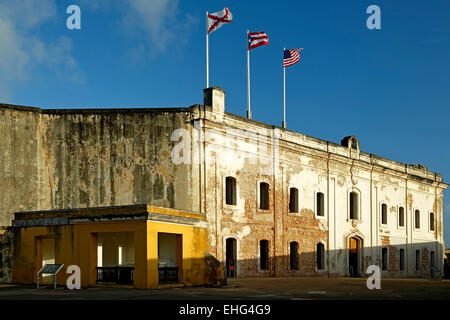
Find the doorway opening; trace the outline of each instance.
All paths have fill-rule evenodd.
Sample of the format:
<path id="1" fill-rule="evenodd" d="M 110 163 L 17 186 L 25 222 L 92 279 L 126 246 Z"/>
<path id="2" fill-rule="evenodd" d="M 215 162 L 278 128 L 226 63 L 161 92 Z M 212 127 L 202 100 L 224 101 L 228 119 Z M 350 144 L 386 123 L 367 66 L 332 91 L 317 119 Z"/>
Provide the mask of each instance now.
<path id="1" fill-rule="evenodd" d="M 349 240 L 349 276 L 352 277 L 359 277 L 360 275 L 360 255 L 361 241 L 359 238 L 355 237 L 351 237 Z"/>
<path id="2" fill-rule="evenodd" d="M 47 264 L 55 264 L 55 244 L 56 238 L 37 238 L 38 248 L 38 270 Z M 49 274 L 41 274 L 39 282 L 43 284 L 52 284 L 54 275 Z"/>
<path id="3" fill-rule="evenodd" d="M 183 274 L 182 261 L 182 234 L 162 233 L 158 233 L 158 271 L 159 283 L 162 284 L 178 283 L 181 282 Z"/>
<path id="4" fill-rule="evenodd" d="M 236 264 L 237 260 L 236 249 L 236 239 L 232 238 L 227 238 L 226 241 L 226 261 L 227 277 L 233 278 L 237 276 Z"/>
<path id="5" fill-rule="evenodd" d="M 96 269 L 97 273 L 96 283 L 113 283 L 131 285 L 134 281 L 134 268 L 135 260 L 134 237 L 134 232 L 105 232 L 96 234 L 97 240 L 97 265 Z"/>

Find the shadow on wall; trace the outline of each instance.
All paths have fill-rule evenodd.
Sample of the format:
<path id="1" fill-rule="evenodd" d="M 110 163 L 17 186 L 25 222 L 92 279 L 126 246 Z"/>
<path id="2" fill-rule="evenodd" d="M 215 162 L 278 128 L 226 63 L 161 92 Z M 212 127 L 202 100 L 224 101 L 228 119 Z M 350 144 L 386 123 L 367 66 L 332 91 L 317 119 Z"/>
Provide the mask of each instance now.
<path id="1" fill-rule="evenodd" d="M 287 244 L 288 254 L 274 257 L 272 244 L 265 240 L 260 241 L 256 259 L 239 259 L 236 253 L 236 244 L 230 245 L 229 239 L 236 240 L 229 237 L 224 254 L 227 277 L 367 277 L 366 271 L 369 265 L 379 265 L 383 277 L 402 278 L 441 278 L 446 270 L 447 260 L 444 261 L 443 249 L 440 243 L 435 241 L 415 243 L 408 245 L 390 245 L 374 247 L 363 247 L 360 239 L 350 238 L 348 249 L 344 249 L 327 251 L 324 243 L 316 244 L 314 251 L 303 251 L 297 242 L 291 242 Z"/>
<path id="2" fill-rule="evenodd" d="M 369 265 L 378 265 L 382 271 L 381 278 L 431 278 L 440 279 L 445 270 L 444 257 L 438 253 L 443 251 L 439 242 L 428 242 L 416 243 L 407 249 L 406 246 L 396 245 L 373 247 L 362 247 L 361 243 L 353 242 L 354 247 L 347 249 L 327 251 L 325 245 L 317 245 L 315 251 L 305 252 L 294 242 L 288 243 L 289 254 L 275 257 L 270 243 L 261 241 L 256 259 L 236 259 L 235 246 L 228 245 L 223 255 L 227 258 L 223 263 L 207 252 L 204 259 L 182 259 L 181 263 L 169 268 L 162 267 L 158 268 L 158 278 L 154 278 L 159 284 L 174 283 L 181 283 L 187 285 L 211 285 L 215 286 L 226 285 L 227 278 L 234 277 L 367 277 L 366 270 Z M 136 264 L 132 266 L 118 266 L 96 267 L 81 266 L 82 284 L 84 288 L 89 283 L 118 283 L 122 282 L 130 284 L 143 283 L 142 274 L 142 266 Z M 20 275 L 20 283 L 35 283 L 35 267 L 33 263 L 14 267 L 15 272 Z M 58 274 L 57 281 L 58 285 L 65 285 L 68 276 L 67 267 L 72 263 L 57 260 L 53 263 L 65 263 L 64 267 Z M 11 282 L 11 275 L 6 278 Z M 154 261 L 157 266 L 160 261 Z M 8 275 L 13 270 L 9 268 Z"/>

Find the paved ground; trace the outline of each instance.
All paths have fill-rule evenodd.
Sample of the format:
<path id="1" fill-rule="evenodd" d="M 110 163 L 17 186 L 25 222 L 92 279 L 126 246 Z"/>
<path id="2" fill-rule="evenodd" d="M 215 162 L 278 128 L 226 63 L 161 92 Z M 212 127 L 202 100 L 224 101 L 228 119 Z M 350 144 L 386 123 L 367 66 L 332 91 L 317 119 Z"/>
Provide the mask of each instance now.
<path id="1" fill-rule="evenodd" d="M 205 287 L 187 287 L 147 290 L 142 290 L 122 288 L 88 288 L 80 290 L 70 290 L 63 288 L 38 290 L 34 287 L 28 286 L 0 285 L 0 300 L 86 300 L 155 300 L 159 299 L 170 300 L 184 299 L 193 300 L 207 300 L 264 299 L 277 300 L 356 299 L 380 299 L 384 300 L 413 299 L 427 300 L 431 299 L 450 300 L 450 280 L 435 281 L 412 279 L 389 279 L 381 280 L 381 290 L 367 290 L 365 278 L 357 279 L 277 278 L 267 278 L 261 279 L 253 278 L 228 279 L 228 286 L 219 288 Z"/>

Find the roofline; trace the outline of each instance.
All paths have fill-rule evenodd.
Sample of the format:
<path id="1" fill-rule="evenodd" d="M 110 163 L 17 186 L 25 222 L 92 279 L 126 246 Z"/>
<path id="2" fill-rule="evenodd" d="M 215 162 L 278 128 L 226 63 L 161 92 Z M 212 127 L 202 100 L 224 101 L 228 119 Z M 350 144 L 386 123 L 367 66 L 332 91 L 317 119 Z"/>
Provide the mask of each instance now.
<path id="1" fill-rule="evenodd" d="M 38 107 L 33 107 L 8 104 L 0 104 L 0 109 L 11 109 L 21 111 L 34 112 L 42 114 L 54 114 L 58 115 L 69 114 L 98 114 L 119 113 L 124 114 L 131 113 L 159 113 L 163 112 L 170 113 L 177 113 L 181 112 L 194 113 L 196 108 L 202 108 L 211 107 L 199 104 L 196 104 L 189 107 L 159 108 L 124 108 L 120 107 L 116 108 L 86 108 L 64 109 L 45 109 Z M 224 112 L 224 115 L 230 118 L 249 123 L 269 129 L 275 129 L 297 135 L 303 135 L 309 139 L 314 140 L 320 143 L 325 143 L 330 146 L 343 147 L 339 144 L 331 141 L 325 140 L 287 129 L 276 125 L 272 125 L 252 119 L 249 119 L 243 116 L 227 112 Z M 360 153 L 367 155 L 372 158 L 390 162 L 399 165 L 407 167 L 409 164 L 404 163 L 393 160 L 370 153 L 360 151 Z M 442 179 L 442 175 L 436 172 L 427 171 L 435 175 L 435 182 L 438 182 L 440 186 L 445 188 L 449 185 L 436 179 L 438 174 Z M 313 149 L 313 147 L 307 147 Z"/>
<path id="2" fill-rule="evenodd" d="M 38 107 L 22 106 L 10 104 L 0 104 L 0 109 L 11 109 L 15 110 L 22 111 L 34 112 L 44 114 L 84 114 L 89 113 L 93 114 L 114 113 L 148 113 L 167 112 L 171 112 L 175 113 L 180 112 L 192 112 L 192 109 L 189 107 L 183 107 L 151 108 L 129 108 L 125 107 L 109 108 L 84 108 L 62 109 L 47 109 Z"/>

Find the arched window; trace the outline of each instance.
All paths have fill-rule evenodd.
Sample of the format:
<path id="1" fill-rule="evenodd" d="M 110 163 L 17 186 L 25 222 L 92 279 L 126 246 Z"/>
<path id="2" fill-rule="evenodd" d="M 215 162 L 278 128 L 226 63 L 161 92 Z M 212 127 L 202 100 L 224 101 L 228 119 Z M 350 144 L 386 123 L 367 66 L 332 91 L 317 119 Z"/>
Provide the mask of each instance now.
<path id="1" fill-rule="evenodd" d="M 429 216 L 430 222 L 430 231 L 434 231 L 435 229 L 435 224 L 434 213 L 432 212 L 431 211 Z"/>
<path id="2" fill-rule="evenodd" d="M 294 188 L 290 188 L 289 207 L 289 212 L 292 213 L 297 213 L 298 211 L 298 189 Z"/>
<path id="3" fill-rule="evenodd" d="M 231 205 L 236 205 L 236 179 L 233 177 L 229 176 L 227 177 L 226 178 L 226 204 Z"/>
<path id="4" fill-rule="evenodd" d="M 269 184 L 264 182 L 261 182 L 260 185 L 260 209 L 264 210 L 268 210 L 269 208 Z"/>
<path id="5" fill-rule="evenodd" d="M 416 250 L 416 271 L 419 271 L 420 269 L 420 250 Z"/>
<path id="6" fill-rule="evenodd" d="M 420 228 L 420 212 L 419 210 L 415 210 L 415 216 L 414 214 L 415 224 L 415 228 L 418 229 Z"/>
<path id="7" fill-rule="evenodd" d="M 267 240 L 261 240 L 260 243 L 260 269 L 263 270 L 268 270 L 269 268 L 269 262 L 268 264 L 269 256 L 269 241 Z"/>
<path id="8" fill-rule="evenodd" d="M 403 227 L 405 226 L 404 215 L 404 207 L 399 207 L 398 218 L 398 225 L 399 227 Z"/>
<path id="9" fill-rule="evenodd" d="M 349 198 L 350 204 L 350 209 L 349 218 L 352 219 L 359 219 L 359 200 L 358 193 L 356 192 L 350 192 Z"/>
<path id="10" fill-rule="evenodd" d="M 382 248 L 382 270 L 385 271 L 387 270 L 388 262 L 388 249 L 386 248 Z"/>
<path id="11" fill-rule="evenodd" d="M 298 250 L 299 246 L 297 242 L 290 242 L 290 269 L 293 270 L 298 270 Z"/>
<path id="12" fill-rule="evenodd" d="M 400 249 L 399 254 L 399 261 L 400 259 L 399 264 L 400 264 L 399 267 L 401 271 L 405 270 L 405 251 L 404 249 Z"/>
<path id="13" fill-rule="evenodd" d="M 386 225 L 387 223 L 387 205 L 383 203 L 381 206 L 381 224 L 382 224 Z"/>
<path id="14" fill-rule="evenodd" d="M 323 270 L 324 268 L 324 257 L 325 255 L 324 250 L 325 252 L 324 246 L 322 243 L 318 243 L 317 246 L 317 254 L 316 252 L 317 258 L 317 269 L 319 270 Z"/>
<path id="15" fill-rule="evenodd" d="M 316 196 L 316 200 L 317 216 L 324 216 L 325 207 L 324 204 L 324 195 L 322 192 L 318 192 Z"/>

